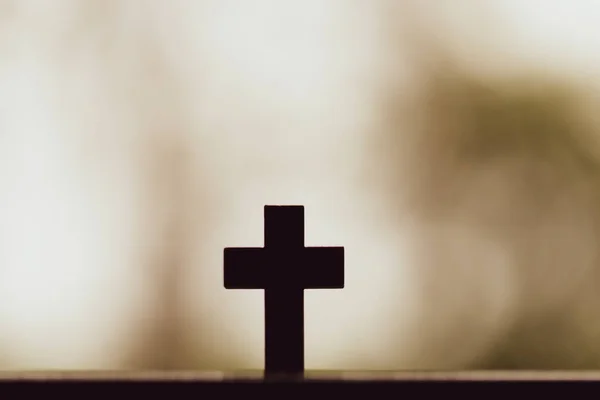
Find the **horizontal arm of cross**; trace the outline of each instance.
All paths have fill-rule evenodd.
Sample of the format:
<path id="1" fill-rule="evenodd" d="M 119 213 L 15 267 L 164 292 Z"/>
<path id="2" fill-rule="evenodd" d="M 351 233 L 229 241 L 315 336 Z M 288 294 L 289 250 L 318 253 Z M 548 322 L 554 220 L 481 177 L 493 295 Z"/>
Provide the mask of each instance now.
<path id="1" fill-rule="evenodd" d="M 344 288 L 344 247 L 307 247 L 301 249 L 285 251 L 273 251 L 262 248 L 225 248 L 224 253 L 224 286 L 228 289 L 264 289 L 268 286 L 277 285 L 285 281 L 303 289 L 339 289 Z"/>
<path id="2" fill-rule="evenodd" d="M 304 289 L 340 289 L 344 288 L 344 247 L 306 247 L 303 251 L 302 261 L 303 265 L 303 272 L 302 276 Z"/>
<path id="3" fill-rule="evenodd" d="M 265 261 L 264 252 L 264 248 L 224 248 L 224 285 L 226 289 L 263 289 L 265 286 L 264 276 L 268 265 Z"/>

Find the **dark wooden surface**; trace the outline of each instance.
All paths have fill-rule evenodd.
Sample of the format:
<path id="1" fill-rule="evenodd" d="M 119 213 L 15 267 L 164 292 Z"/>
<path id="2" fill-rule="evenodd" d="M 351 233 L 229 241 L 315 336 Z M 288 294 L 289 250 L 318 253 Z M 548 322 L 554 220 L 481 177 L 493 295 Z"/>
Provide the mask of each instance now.
<path id="1" fill-rule="evenodd" d="M 363 382 L 392 381 L 557 381 L 600 381 L 600 371 L 449 371 L 398 372 L 356 371 L 308 371 L 302 376 L 283 376 L 270 378 L 276 381 L 334 381 L 339 382 L 348 381 Z M 0 381 L 119 381 L 208 382 L 239 381 L 252 381 L 261 382 L 265 381 L 262 371 L 221 372 L 217 371 L 46 371 L 8 372 L 0 372 Z"/>

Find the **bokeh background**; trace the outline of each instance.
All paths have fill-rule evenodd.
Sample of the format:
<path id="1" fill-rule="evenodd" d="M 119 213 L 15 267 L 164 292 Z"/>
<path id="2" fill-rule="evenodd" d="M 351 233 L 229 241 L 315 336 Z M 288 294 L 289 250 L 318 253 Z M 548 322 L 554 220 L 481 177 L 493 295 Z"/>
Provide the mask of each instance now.
<path id="1" fill-rule="evenodd" d="M 94 369 L 254 369 L 263 367 L 263 291 L 228 291 L 223 288 L 223 247 L 262 245 L 264 204 L 304 204 L 307 245 L 341 245 L 346 247 L 346 289 L 306 291 L 306 366 L 310 369 L 363 370 L 519 368 L 600 368 L 600 186 L 599 122 L 600 3 L 593 0 L 369 0 L 0 0 L 0 368 L 5 370 Z"/>

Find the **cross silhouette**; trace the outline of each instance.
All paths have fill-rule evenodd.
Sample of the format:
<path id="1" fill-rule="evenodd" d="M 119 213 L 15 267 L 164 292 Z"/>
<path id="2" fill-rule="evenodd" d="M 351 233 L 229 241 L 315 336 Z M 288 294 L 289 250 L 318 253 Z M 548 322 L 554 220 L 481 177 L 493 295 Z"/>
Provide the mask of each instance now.
<path id="1" fill-rule="evenodd" d="M 304 289 L 340 289 L 344 287 L 344 247 L 304 247 L 304 206 L 264 206 L 264 248 L 224 248 L 224 284 L 226 289 L 265 289 L 265 375 L 284 373 L 295 374 L 304 372 Z"/>

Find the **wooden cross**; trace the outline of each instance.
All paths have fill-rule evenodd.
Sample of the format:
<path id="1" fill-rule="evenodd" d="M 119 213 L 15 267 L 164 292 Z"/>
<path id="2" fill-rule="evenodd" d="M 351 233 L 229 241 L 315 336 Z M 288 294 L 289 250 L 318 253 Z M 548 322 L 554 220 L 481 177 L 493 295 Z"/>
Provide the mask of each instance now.
<path id="1" fill-rule="evenodd" d="M 226 289 L 265 289 L 265 375 L 280 374 L 304 374 L 304 289 L 340 289 L 344 287 L 344 247 L 304 247 L 304 206 L 264 206 L 264 248 L 224 248 L 224 284 Z"/>

